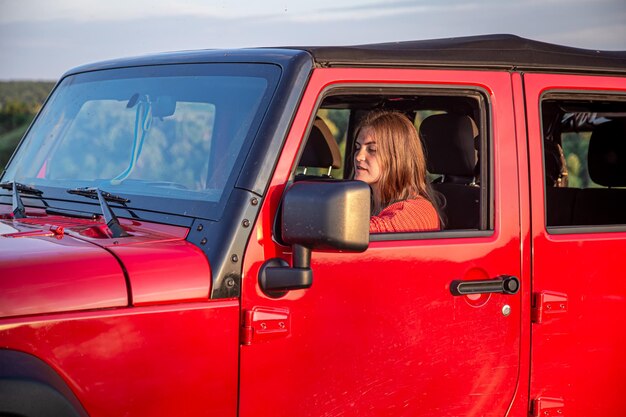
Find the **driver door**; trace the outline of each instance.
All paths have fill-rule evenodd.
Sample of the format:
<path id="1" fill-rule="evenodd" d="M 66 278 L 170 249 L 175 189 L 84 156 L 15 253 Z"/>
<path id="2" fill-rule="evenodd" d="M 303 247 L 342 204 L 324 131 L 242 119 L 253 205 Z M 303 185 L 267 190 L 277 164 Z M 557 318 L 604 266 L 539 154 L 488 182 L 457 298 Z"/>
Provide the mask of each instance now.
<path id="1" fill-rule="evenodd" d="M 521 271 L 517 161 L 510 75 L 506 73 L 419 70 L 331 69 L 314 71 L 286 142 L 245 255 L 242 300 L 243 333 L 240 354 L 240 416 L 504 416 L 515 401 L 520 362 L 521 297 L 529 283 Z M 481 128 L 488 148 L 481 151 L 485 202 L 480 207 L 486 222 L 480 230 L 451 230 L 427 233 L 372 235 L 369 247 L 364 253 L 312 252 L 313 285 L 309 288 L 290 291 L 282 295 L 265 294 L 258 284 L 259 271 L 268 260 L 279 258 L 290 262 L 291 248 L 280 245 L 273 235 L 275 219 L 283 191 L 290 178 L 318 104 L 336 87 L 344 89 L 354 83 L 354 89 L 393 84 L 393 88 L 454 90 L 454 94 L 471 91 L 483 96 Z M 518 277 L 522 290 L 515 294 L 491 293 L 455 296 L 450 289 L 452 281 L 495 280 L 504 275 Z"/>

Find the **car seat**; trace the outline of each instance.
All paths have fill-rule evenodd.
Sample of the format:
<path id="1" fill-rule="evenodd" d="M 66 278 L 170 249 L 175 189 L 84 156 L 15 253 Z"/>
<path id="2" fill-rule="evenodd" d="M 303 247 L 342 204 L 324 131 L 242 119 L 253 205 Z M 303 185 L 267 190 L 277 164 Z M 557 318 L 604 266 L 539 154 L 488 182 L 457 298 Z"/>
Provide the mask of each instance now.
<path id="1" fill-rule="evenodd" d="M 305 179 L 318 178 L 331 178 L 330 174 L 332 169 L 341 168 L 342 160 L 340 149 L 329 128 L 322 118 L 316 117 L 311 130 L 301 157 L 298 166 L 304 168 L 303 173 L 296 176 L 297 181 Z M 307 174 L 308 168 L 328 168 L 327 174 L 317 175 Z"/>
<path id="2" fill-rule="evenodd" d="M 626 120 L 617 119 L 599 125 L 594 128 L 589 141 L 588 158 L 588 168 L 590 179 L 597 184 L 608 188 L 591 188 L 581 189 L 577 195 L 573 215 L 573 223 L 577 225 L 626 224 L 626 189 L 614 187 L 626 187 Z"/>
<path id="3" fill-rule="evenodd" d="M 439 114 L 426 117 L 420 127 L 420 137 L 424 143 L 428 172 L 440 176 L 432 182 L 433 189 L 443 196 L 445 200 L 441 209 L 445 218 L 445 229 L 478 229 L 480 222 L 480 189 L 475 180 L 475 170 L 478 162 L 475 146 L 478 130 L 474 121 L 469 116 L 453 114 Z"/>

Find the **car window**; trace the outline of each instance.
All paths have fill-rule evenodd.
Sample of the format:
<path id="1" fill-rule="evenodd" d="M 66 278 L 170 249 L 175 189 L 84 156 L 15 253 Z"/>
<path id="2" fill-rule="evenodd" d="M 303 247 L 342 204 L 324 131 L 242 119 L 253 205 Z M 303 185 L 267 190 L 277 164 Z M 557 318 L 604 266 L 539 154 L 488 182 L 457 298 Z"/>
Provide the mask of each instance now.
<path id="1" fill-rule="evenodd" d="M 296 171 L 295 180 L 302 175 L 307 178 L 314 174 L 320 178 L 355 179 L 354 152 L 357 129 L 363 118 L 371 112 L 382 110 L 389 110 L 403 114 L 410 120 L 419 136 L 426 159 L 427 181 L 433 192 L 443 227 L 442 231 L 483 231 L 492 229 L 489 211 L 489 159 L 488 134 L 483 97 L 477 92 L 444 92 L 433 90 L 400 89 L 394 88 L 385 93 L 379 89 L 374 93 L 367 90 L 336 91 L 326 94 L 314 119 L 322 120 L 332 134 L 332 138 L 341 155 L 341 167 L 307 167 L 303 161 L 312 159 L 307 155 L 314 147 L 307 142 Z M 398 239 L 402 236 L 388 236 L 372 235 L 374 239 Z M 415 233 L 401 233 L 407 238 L 415 238 Z M 434 232 L 420 232 L 419 235 L 432 235 Z M 315 124 L 310 130 L 315 131 Z"/>
<path id="2" fill-rule="evenodd" d="M 548 228 L 578 226 L 591 226 L 626 225 L 626 97 L 617 99 L 608 97 L 571 94 L 567 96 L 547 96 L 542 103 L 543 147 L 546 206 L 546 224 Z"/>
<path id="3" fill-rule="evenodd" d="M 262 119 L 267 109 L 280 73 L 279 68 L 272 65 L 196 64 L 190 65 L 169 65 L 114 69 L 69 75 L 62 80 L 31 128 L 2 179 L 23 182 L 40 189 L 50 198 L 81 203 L 86 198 L 66 192 L 75 188 L 96 187 L 129 200 L 134 210 L 154 211 L 219 219 L 225 204 Z"/>

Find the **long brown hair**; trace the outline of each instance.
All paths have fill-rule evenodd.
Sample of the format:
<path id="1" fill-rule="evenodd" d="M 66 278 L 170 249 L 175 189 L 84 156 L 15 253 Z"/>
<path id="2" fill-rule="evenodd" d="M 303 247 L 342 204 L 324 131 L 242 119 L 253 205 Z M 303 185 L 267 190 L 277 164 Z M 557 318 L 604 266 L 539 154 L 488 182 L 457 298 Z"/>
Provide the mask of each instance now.
<path id="1" fill-rule="evenodd" d="M 409 119 L 402 113 L 390 111 L 376 111 L 368 114 L 360 123 L 357 129 L 357 134 L 365 129 L 369 130 L 376 140 L 377 159 L 381 172 L 377 187 L 379 191 L 378 201 L 374 198 L 373 215 L 377 214 L 392 203 L 421 196 L 430 201 L 439 212 L 431 187 L 427 179 L 426 161 L 422 144 L 416 129 Z"/>

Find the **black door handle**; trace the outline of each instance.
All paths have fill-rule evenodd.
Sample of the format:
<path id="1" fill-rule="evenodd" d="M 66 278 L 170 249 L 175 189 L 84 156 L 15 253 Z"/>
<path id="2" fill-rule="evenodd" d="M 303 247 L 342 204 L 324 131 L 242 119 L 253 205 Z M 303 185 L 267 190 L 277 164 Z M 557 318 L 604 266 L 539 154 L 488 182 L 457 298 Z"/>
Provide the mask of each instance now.
<path id="1" fill-rule="evenodd" d="M 502 275 L 493 279 L 487 280 L 453 280 L 450 286 L 450 291 L 454 296 L 458 296 L 472 294 L 499 293 L 512 295 L 517 293 L 520 288 L 520 283 L 517 277 L 506 275 Z"/>

